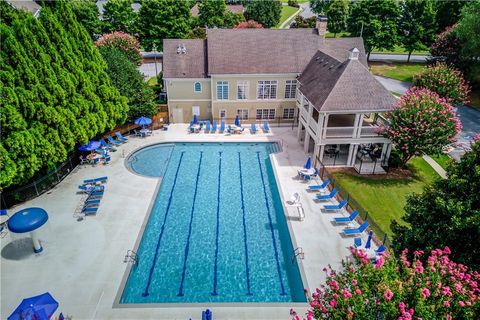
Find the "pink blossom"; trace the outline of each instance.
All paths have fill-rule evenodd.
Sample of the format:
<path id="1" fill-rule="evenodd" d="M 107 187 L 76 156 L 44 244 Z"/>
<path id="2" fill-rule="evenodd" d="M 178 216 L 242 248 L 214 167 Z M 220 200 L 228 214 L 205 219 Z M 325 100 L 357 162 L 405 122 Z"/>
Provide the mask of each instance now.
<path id="1" fill-rule="evenodd" d="M 384 297 L 386 301 L 390 301 L 393 297 L 393 292 L 389 289 L 387 289 L 384 294 Z"/>

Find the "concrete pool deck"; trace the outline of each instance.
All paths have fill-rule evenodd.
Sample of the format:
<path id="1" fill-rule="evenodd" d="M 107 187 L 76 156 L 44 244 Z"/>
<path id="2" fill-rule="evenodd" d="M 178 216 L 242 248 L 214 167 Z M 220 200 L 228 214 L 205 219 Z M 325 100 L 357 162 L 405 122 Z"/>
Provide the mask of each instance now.
<path id="1" fill-rule="evenodd" d="M 112 162 L 106 166 L 79 166 L 51 191 L 9 210 L 10 214 L 27 207 L 36 206 L 44 208 L 49 214 L 50 220 L 38 233 L 45 251 L 37 255 L 33 253 L 28 235 L 10 233 L 1 240 L 1 318 L 7 318 L 23 298 L 49 291 L 60 304 L 58 311 L 77 319 L 199 319 L 207 304 L 188 307 L 152 307 L 148 305 L 137 308 L 122 307 L 114 309 L 114 302 L 127 266 L 122 262 L 128 249 L 133 249 L 156 189 L 158 179 L 139 176 L 129 171 L 125 166 L 125 159 L 134 150 L 150 144 L 175 141 L 214 142 L 280 141 L 283 146 L 283 152 L 271 156 L 282 200 L 288 200 L 294 192 L 299 192 L 306 217 L 304 221 L 299 222 L 296 208 L 285 207 L 292 232 L 292 241 L 304 250 L 305 258 L 301 262 L 308 287 L 311 292 L 324 281 L 325 275 L 322 269 L 329 264 L 338 269 L 342 259 L 349 255 L 348 247 L 353 243 L 353 239 L 340 237 L 342 227 L 331 225 L 332 217 L 339 214 L 321 213 L 321 205 L 314 202 L 312 193 L 307 192 L 307 184 L 296 179 L 297 172 L 304 164 L 306 157 L 302 147 L 296 140 L 296 131 L 290 127 L 272 128 L 272 133 L 252 135 L 248 133 L 228 136 L 219 134 L 187 134 L 186 125 L 172 125 L 168 131 L 156 131 L 153 136 L 145 138 L 133 137 L 116 152 L 111 154 Z M 213 307 L 214 319 L 290 319 L 289 310 L 293 305 L 301 315 L 307 308 L 307 304 L 292 303 L 266 306 L 259 305 Z M 77 186 L 85 179 L 105 175 L 109 178 L 104 196 L 97 215 L 78 222 L 74 215 L 76 210 L 81 204 L 82 198 L 77 192 Z"/>

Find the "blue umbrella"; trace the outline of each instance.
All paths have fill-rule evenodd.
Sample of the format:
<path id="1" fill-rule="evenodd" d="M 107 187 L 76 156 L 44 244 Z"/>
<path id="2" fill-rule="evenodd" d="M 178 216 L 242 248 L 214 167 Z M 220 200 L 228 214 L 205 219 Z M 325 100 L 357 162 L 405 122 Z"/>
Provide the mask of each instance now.
<path id="1" fill-rule="evenodd" d="M 91 151 L 95 150 L 100 147 L 100 143 L 101 144 L 99 141 L 95 141 L 91 140 L 88 144 L 80 146 L 79 149 L 81 151 Z"/>
<path id="2" fill-rule="evenodd" d="M 195 125 L 196 124 L 198 124 L 198 119 L 196 113 L 193 117 L 193 121 L 191 122 Z"/>
<path id="3" fill-rule="evenodd" d="M 234 121 L 235 126 L 236 126 L 240 127 L 240 120 L 238 114 L 235 119 L 235 123 Z"/>
<path id="4" fill-rule="evenodd" d="M 40 295 L 24 299 L 21 303 L 15 310 L 8 318 L 8 320 L 49 320 L 54 313 L 58 307 L 58 302 L 52 297 L 50 293 L 47 292 Z"/>
<path id="5" fill-rule="evenodd" d="M 367 241 L 365 245 L 365 249 L 369 249 L 371 246 L 371 242 L 373 234 L 373 231 L 370 231 L 368 235 Z"/>
<path id="6" fill-rule="evenodd" d="M 311 168 L 311 157 L 308 157 L 308 158 L 304 166 L 304 168 L 308 170 L 309 169 Z"/>
<path id="7" fill-rule="evenodd" d="M 136 119 L 134 123 L 143 127 L 151 124 L 152 123 L 152 119 L 147 117 L 140 117 Z"/>

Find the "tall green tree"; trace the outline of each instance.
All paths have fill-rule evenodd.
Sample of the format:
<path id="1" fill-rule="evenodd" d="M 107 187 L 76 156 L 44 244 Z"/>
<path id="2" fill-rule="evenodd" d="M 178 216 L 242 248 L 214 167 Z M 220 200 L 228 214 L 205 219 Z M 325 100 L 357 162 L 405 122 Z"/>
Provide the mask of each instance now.
<path id="1" fill-rule="evenodd" d="M 134 0 L 110 0 L 105 3 L 104 7 L 103 18 L 103 28 L 104 32 L 122 31 L 128 33 L 134 32 L 134 28 L 135 22 L 137 15 L 133 10 L 132 5 Z"/>
<path id="2" fill-rule="evenodd" d="M 269 28 L 273 27 L 279 23 L 281 15 L 281 9 L 282 5 L 279 0 L 266 0 L 264 1 L 252 1 L 248 3 L 245 14 L 246 18 L 254 20 L 262 24 L 265 28 Z"/>
<path id="3" fill-rule="evenodd" d="M 101 47 L 100 51 L 104 59 L 108 63 L 107 72 L 110 77 L 112 83 L 119 91 L 122 95 L 128 98 L 129 110 L 128 119 L 132 121 L 139 116 L 146 116 L 150 117 L 156 114 L 157 112 L 156 104 L 154 102 L 155 98 L 155 94 L 153 90 L 144 80 L 144 78 L 137 68 L 129 59 L 125 53 L 119 49 L 114 47 Z"/>
<path id="4" fill-rule="evenodd" d="M 154 43 L 159 51 L 163 49 L 163 39 L 170 38 L 185 38 L 190 30 L 190 9 L 187 1 L 165 0 L 150 0 L 142 3 L 137 20 L 137 28 L 142 46 L 148 51 L 152 50 Z"/>
<path id="5" fill-rule="evenodd" d="M 464 7 L 461 13 L 461 18 L 458 23 L 455 29 L 457 35 L 463 43 L 462 52 L 464 56 L 480 58 L 480 1 L 476 0 Z"/>
<path id="6" fill-rule="evenodd" d="M 370 54 L 373 49 L 392 49 L 397 42 L 397 31 L 398 19 L 400 15 L 400 9 L 397 1 L 393 0 L 374 1 L 366 0 L 358 0 L 352 6 L 350 16 L 348 20 L 348 31 L 354 36 L 363 36 L 365 47 L 369 59 Z"/>
<path id="7" fill-rule="evenodd" d="M 99 10 L 96 4 L 96 0 L 84 0 L 80 1 L 76 0 L 69 0 L 69 6 L 77 18 L 77 19 L 84 27 L 88 32 L 92 38 L 92 39 L 96 39 L 99 34 L 101 34 L 101 22 L 99 19 Z"/>
<path id="8" fill-rule="evenodd" d="M 345 30 L 347 25 L 347 20 L 349 13 L 349 0 L 332 0 L 327 8 L 326 13 L 328 19 L 327 26 L 328 31 L 334 33 L 334 37 L 336 37 L 336 34 Z"/>
<path id="9" fill-rule="evenodd" d="M 309 3 L 312 12 L 313 12 L 317 14 L 326 14 L 326 12 L 328 8 L 331 1 L 332 0 L 310 0 Z"/>
<path id="10" fill-rule="evenodd" d="M 436 29 L 435 12 L 432 0 L 406 0 L 401 3 L 401 15 L 398 26 L 400 42 L 408 52 L 408 62 L 410 61 L 411 53 L 415 50 L 420 50 L 425 49 L 433 43 L 435 37 Z"/>
<path id="11" fill-rule="evenodd" d="M 391 223 L 394 234 L 394 239 L 393 243 L 395 251 L 399 253 L 405 248 L 411 250 L 430 250 L 438 247 L 449 246 L 452 250 L 452 259 L 465 264 L 476 270 L 480 269 L 480 247 L 477 242 L 480 237 L 480 141 L 472 146 L 472 151 L 466 153 L 458 164 L 450 165 L 447 169 L 448 179 L 437 180 L 421 194 L 414 194 L 408 198 L 405 208 L 406 213 L 402 219 L 406 224 Z"/>
<path id="12" fill-rule="evenodd" d="M 436 0 L 435 3 L 436 10 L 436 14 L 437 32 L 439 33 L 444 31 L 448 27 L 454 26 L 460 18 L 461 11 L 463 7 L 472 0 L 464 1 L 460 0 L 448 1 Z"/>
<path id="13" fill-rule="evenodd" d="M 199 19 L 198 24 L 202 27 L 224 27 L 224 21 L 227 10 L 225 0 L 202 0 L 199 4 Z"/>

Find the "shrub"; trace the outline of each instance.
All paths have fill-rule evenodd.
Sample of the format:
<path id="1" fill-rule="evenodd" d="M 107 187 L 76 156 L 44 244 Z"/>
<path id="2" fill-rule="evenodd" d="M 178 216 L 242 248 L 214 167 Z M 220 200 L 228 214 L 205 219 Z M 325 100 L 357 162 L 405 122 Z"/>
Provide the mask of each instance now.
<path id="1" fill-rule="evenodd" d="M 307 319 L 398 319 L 402 320 L 413 319 L 474 319 L 480 310 L 480 291 L 478 287 L 480 276 L 479 272 L 472 272 L 465 266 L 451 261 L 449 257 L 450 249 L 446 246 L 444 250 L 438 249 L 432 250 L 430 256 L 426 257 L 422 251 L 415 251 L 413 261 L 408 259 L 406 249 L 398 259 L 392 256 L 381 256 L 372 264 L 363 251 L 352 248 L 353 262 L 343 262 L 343 271 L 338 272 L 327 268 L 323 269 L 327 276 L 326 284 L 319 287 L 312 295 Z M 301 319 L 292 309 L 291 314 L 294 319 Z"/>
<path id="2" fill-rule="evenodd" d="M 461 129 L 461 125 L 459 120 L 455 114 L 451 105 L 447 103 L 445 99 L 439 97 L 436 93 L 424 88 L 413 87 L 402 97 L 394 109 L 387 114 L 390 124 L 382 129 L 383 135 L 390 139 L 396 146 L 400 154 L 402 167 L 414 156 L 425 153 L 430 154 L 436 154 L 440 153 L 443 146 L 454 140 L 455 136 Z"/>
<path id="3" fill-rule="evenodd" d="M 442 63 L 439 63 L 434 66 L 430 66 L 423 69 L 423 71 L 414 76 L 413 84 L 417 86 L 426 88 L 436 93 L 441 97 L 446 99 L 448 103 L 454 104 L 464 104 L 468 103 L 468 98 L 470 91 L 470 87 L 468 83 L 464 78 L 462 73 L 454 68 Z"/>
<path id="4" fill-rule="evenodd" d="M 288 0 L 288 6 L 299 8 L 299 5 L 297 0 Z"/>
<path id="5" fill-rule="evenodd" d="M 140 46 L 138 40 L 134 37 L 126 33 L 122 32 L 113 32 L 106 34 L 102 35 L 95 43 L 97 47 L 102 48 L 111 47 L 116 48 L 124 52 L 127 57 L 130 61 L 136 65 L 140 65 L 142 60 L 140 52 Z"/>
<path id="6" fill-rule="evenodd" d="M 262 24 L 261 24 L 254 20 L 247 20 L 249 21 L 245 21 L 241 22 L 234 27 L 234 29 L 238 29 L 255 28 L 263 28 Z"/>

